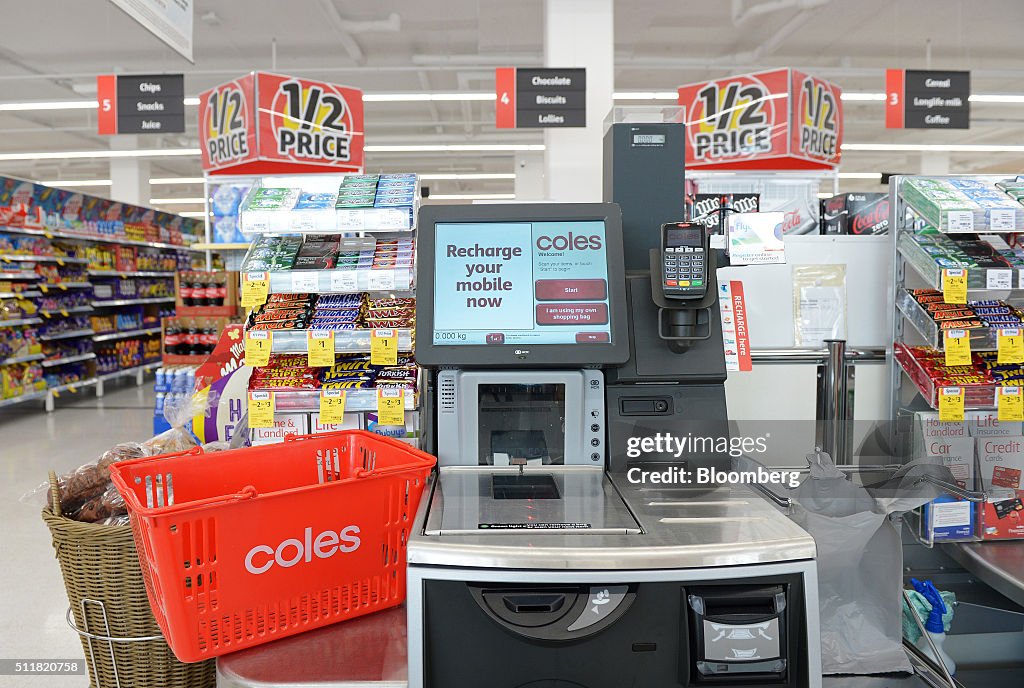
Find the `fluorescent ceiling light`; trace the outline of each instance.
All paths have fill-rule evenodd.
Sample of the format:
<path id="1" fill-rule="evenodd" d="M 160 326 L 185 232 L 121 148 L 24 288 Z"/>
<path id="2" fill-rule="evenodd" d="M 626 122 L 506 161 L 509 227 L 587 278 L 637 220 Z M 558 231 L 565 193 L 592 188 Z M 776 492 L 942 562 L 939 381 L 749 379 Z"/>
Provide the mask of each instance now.
<path id="1" fill-rule="evenodd" d="M 996 94 L 974 94 L 969 96 L 969 102 L 1000 103 L 1024 103 L 1024 95 Z"/>
<path id="2" fill-rule="evenodd" d="M 204 183 L 205 179 L 204 177 L 169 177 L 165 178 L 150 178 L 148 183 L 153 184 L 177 185 L 180 184 L 200 184 Z"/>
<path id="3" fill-rule="evenodd" d="M 411 92 L 413 93 L 363 93 L 363 102 L 412 102 L 435 101 L 492 101 L 496 99 L 496 94 L 492 92 L 422 93 Z"/>
<path id="4" fill-rule="evenodd" d="M 184 97 L 183 100 L 184 105 L 188 105 L 195 106 L 199 105 L 200 101 L 200 97 Z"/>
<path id="5" fill-rule="evenodd" d="M 45 186 L 58 187 L 103 187 L 112 185 L 112 180 L 108 179 L 94 179 L 90 180 L 59 180 L 41 181 L 37 183 Z"/>
<path id="6" fill-rule="evenodd" d="M 364 145 L 364 151 L 369 153 L 398 152 L 505 152 L 528 151 L 545 151 L 545 144 L 425 144 L 423 145 Z"/>
<path id="7" fill-rule="evenodd" d="M 818 192 L 817 195 L 818 198 L 821 199 L 831 198 L 834 195 L 831 193 Z"/>
<path id="8" fill-rule="evenodd" d="M 516 176 L 514 173 L 442 173 L 430 174 L 419 174 L 420 180 L 514 180 Z"/>
<path id="9" fill-rule="evenodd" d="M 638 91 L 636 92 L 617 92 L 613 93 L 613 100 L 663 100 L 678 101 L 678 91 Z"/>
<path id="10" fill-rule="evenodd" d="M 502 193 L 488 194 L 484 193 L 482 194 L 431 194 L 428 198 L 431 200 L 511 200 L 515 199 L 515 193 Z"/>
<path id="11" fill-rule="evenodd" d="M 841 100 L 846 101 L 886 101 L 886 94 L 879 92 L 841 92 Z"/>
<path id="12" fill-rule="evenodd" d="M 860 143 L 845 143 L 841 145 L 843 151 L 906 152 L 933 152 L 968 153 L 972 152 L 987 153 L 1012 152 L 1024 152 L 1024 145 L 998 145 L 976 144 L 882 144 Z"/>
<path id="13" fill-rule="evenodd" d="M 862 179 L 881 180 L 881 172 L 838 172 L 838 178 L 843 179 Z"/>
<path id="14" fill-rule="evenodd" d="M 180 198 L 150 198 L 150 205 L 192 204 L 201 204 L 205 203 L 205 199 L 202 197 L 182 197 Z"/>
<path id="15" fill-rule="evenodd" d="M 205 213 L 202 211 L 182 211 L 175 214 L 185 217 L 196 218 L 201 218 L 205 217 Z"/>
<path id="16" fill-rule="evenodd" d="M 0 111 L 18 111 L 51 110 L 90 109 L 96 109 L 98 105 L 97 101 L 76 100 L 74 101 L 29 101 L 0 103 Z"/>
<path id="17" fill-rule="evenodd" d="M 57 151 L 10 153 L 0 153 L 0 161 L 36 160 L 45 159 L 84 159 L 117 158 L 175 157 L 192 156 L 200 156 L 202 151 L 198 148 L 189 148 L 187 149 L 156 149 L 122 150 L 70 151 Z"/>

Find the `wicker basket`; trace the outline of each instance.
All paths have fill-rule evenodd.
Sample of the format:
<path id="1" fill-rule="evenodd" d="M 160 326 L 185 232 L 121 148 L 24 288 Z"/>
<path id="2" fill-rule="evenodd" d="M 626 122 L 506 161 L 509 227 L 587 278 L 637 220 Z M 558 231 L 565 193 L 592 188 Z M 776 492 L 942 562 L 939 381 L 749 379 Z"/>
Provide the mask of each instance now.
<path id="1" fill-rule="evenodd" d="M 59 491 L 55 474 L 50 472 L 51 507 L 43 509 L 42 517 L 50 531 L 69 600 L 68 622 L 80 635 L 92 688 L 214 688 L 216 681 L 214 659 L 189 665 L 178 661 L 165 641 L 151 611 L 137 554 L 131 527 L 78 522 L 62 516 Z"/>

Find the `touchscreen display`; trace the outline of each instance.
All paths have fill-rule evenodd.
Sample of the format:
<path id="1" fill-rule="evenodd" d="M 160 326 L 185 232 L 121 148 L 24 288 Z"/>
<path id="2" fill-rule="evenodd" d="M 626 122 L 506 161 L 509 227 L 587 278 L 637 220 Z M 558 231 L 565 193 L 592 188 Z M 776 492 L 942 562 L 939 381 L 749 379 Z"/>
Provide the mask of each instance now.
<path id="1" fill-rule="evenodd" d="M 436 223 L 433 345 L 522 345 L 592 343 L 610 343 L 612 334 L 608 290 L 607 239 L 603 221 L 548 221 L 544 222 Z"/>

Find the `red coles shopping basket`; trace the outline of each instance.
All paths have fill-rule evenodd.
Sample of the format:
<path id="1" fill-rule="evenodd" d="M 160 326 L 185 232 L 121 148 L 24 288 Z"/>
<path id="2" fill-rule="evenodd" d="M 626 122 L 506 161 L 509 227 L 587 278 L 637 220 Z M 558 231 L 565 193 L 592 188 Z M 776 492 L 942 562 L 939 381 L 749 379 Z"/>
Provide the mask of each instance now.
<path id="1" fill-rule="evenodd" d="M 406 594 L 406 543 L 425 483 L 436 458 L 396 440 L 363 431 L 344 431 L 313 436 L 289 437 L 281 444 L 205 454 L 199 448 L 183 453 L 121 462 L 111 466 L 112 480 L 127 503 L 149 599 L 157 621 L 175 655 L 184 662 L 198 661 L 401 604 Z"/>

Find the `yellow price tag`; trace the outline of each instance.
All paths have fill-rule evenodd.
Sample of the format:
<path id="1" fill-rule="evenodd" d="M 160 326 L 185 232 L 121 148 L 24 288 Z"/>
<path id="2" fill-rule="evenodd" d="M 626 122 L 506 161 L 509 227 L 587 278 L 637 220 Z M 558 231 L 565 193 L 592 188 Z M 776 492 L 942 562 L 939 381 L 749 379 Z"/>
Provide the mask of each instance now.
<path id="1" fill-rule="evenodd" d="M 321 425 L 335 425 L 343 423 L 346 400 L 346 390 L 340 389 L 322 389 L 321 393 L 319 417 Z"/>
<path id="2" fill-rule="evenodd" d="M 967 366 L 971 365 L 971 360 L 970 339 L 967 331 L 963 329 L 953 329 L 944 331 L 944 339 L 945 361 L 945 366 Z"/>
<path id="3" fill-rule="evenodd" d="M 61 308 L 60 313 L 63 317 L 68 317 L 69 315 L 68 311 L 66 309 L 62 309 Z"/>
<path id="4" fill-rule="evenodd" d="M 73 385 L 69 385 L 67 389 L 72 393 L 77 393 L 77 388 Z"/>
<path id="5" fill-rule="evenodd" d="M 963 387 L 944 387 L 939 389 L 939 420 L 942 422 L 962 422 L 964 418 L 965 395 Z"/>
<path id="6" fill-rule="evenodd" d="M 63 291 L 67 291 L 67 286 L 64 284 L 58 284 L 59 289 Z"/>
<path id="7" fill-rule="evenodd" d="M 967 304 L 967 269 L 944 269 L 942 272 L 942 283 L 943 299 L 945 303 L 952 304 Z"/>
<path id="8" fill-rule="evenodd" d="M 1020 328 L 1008 328 L 997 330 L 997 363 L 1002 364 L 1024 363 L 1024 337 Z"/>
<path id="9" fill-rule="evenodd" d="M 269 293 L 269 272 L 248 272 L 243 274 L 241 299 L 243 308 L 252 308 L 266 303 Z"/>
<path id="10" fill-rule="evenodd" d="M 39 287 L 41 292 L 45 294 L 48 293 L 48 286 L 44 284 L 40 284 Z"/>
<path id="11" fill-rule="evenodd" d="M 397 331 L 394 329 L 379 329 L 371 331 L 370 361 L 372 365 L 389 366 L 393 366 L 397 365 L 398 353 L 398 344 Z"/>
<path id="12" fill-rule="evenodd" d="M 59 258 L 57 258 L 56 261 L 59 267 L 60 266 L 65 266 L 65 263 L 63 259 Z"/>
<path id="13" fill-rule="evenodd" d="M 48 319 L 51 317 L 51 313 L 47 311 L 39 311 L 39 315 L 40 314 L 45 318 L 43 319 Z"/>
<path id="14" fill-rule="evenodd" d="M 270 354 L 272 349 L 272 335 L 270 331 L 266 330 L 246 331 L 244 360 L 246 365 L 253 367 L 263 367 L 269 365 Z"/>
<path id="15" fill-rule="evenodd" d="M 378 424 L 385 426 L 396 426 L 405 424 L 404 389 L 398 388 L 378 387 L 377 392 L 377 406 Z"/>
<path id="16" fill-rule="evenodd" d="M 274 426 L 274 393 L 270 391 L 254 391 L 248 393 L 248 426 L 251 428 L 270 428 Z"/>
<path id="17" fill-rule="evenodd" d="M 1016 386 L 1008 386 L 1006 387 L 997 387 L 997 421 L 1004 422 L 1024 421 L 1024 396 L 1020 387 Z"/>
<path id="18" fill-rule="evenodd" d="M 313 367 L 332 367 L 335 363 L 335 334 L 333 330 L 321 331 L 311 330 L 307 332 L 307 348 L 308 366 Z"/>

